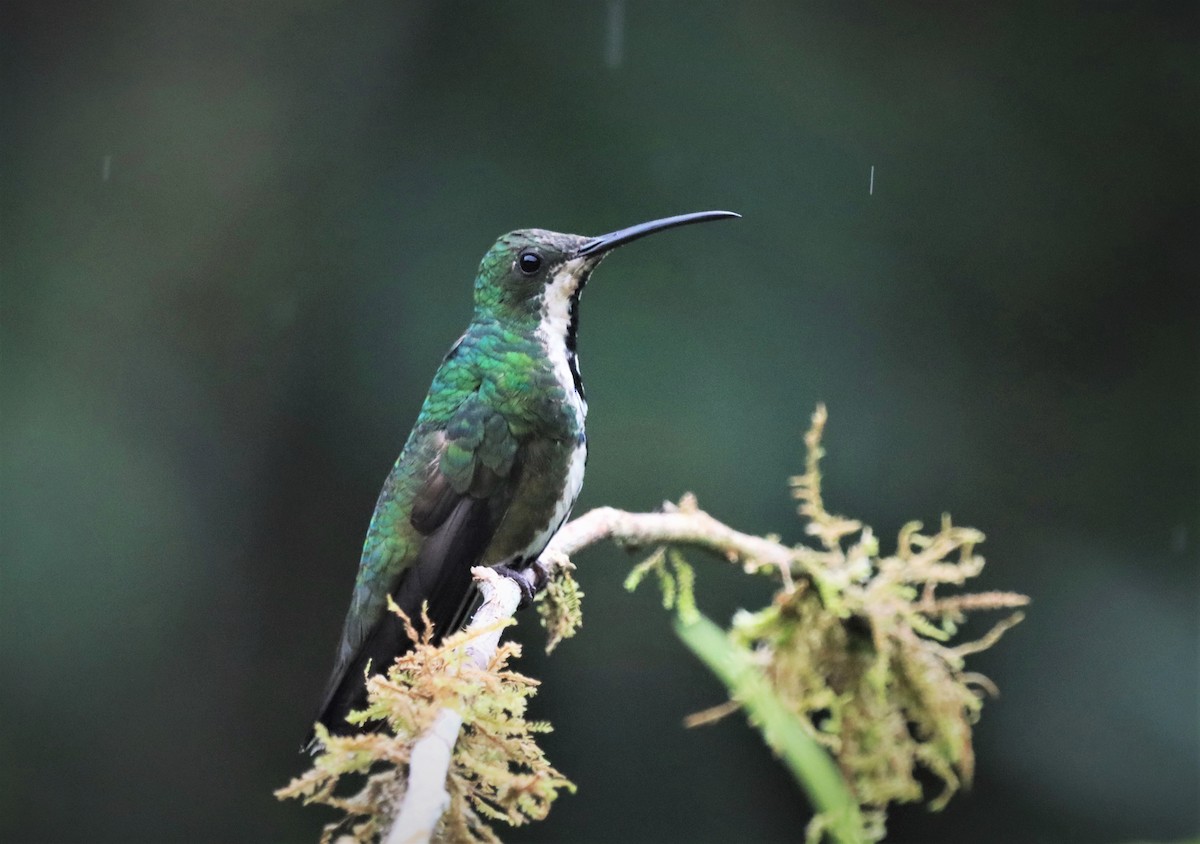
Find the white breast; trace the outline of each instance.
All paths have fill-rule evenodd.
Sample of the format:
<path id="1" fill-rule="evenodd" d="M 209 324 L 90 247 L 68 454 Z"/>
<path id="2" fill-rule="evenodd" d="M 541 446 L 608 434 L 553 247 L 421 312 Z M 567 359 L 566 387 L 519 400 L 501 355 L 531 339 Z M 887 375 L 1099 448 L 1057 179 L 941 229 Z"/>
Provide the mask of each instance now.
<path id="1" fill-rule="evenodd" d="M 583 434 L 587 410 L 586 401 L 576 388 L 571 366 L 572 353 L 567 349 L 566 340 L 571 318 L 571 301 L 578 283 L 577 268 L 568 261 L 556 274 L 548 285 L 544 295 L 542 316 L 537 333 L 551 363 L 556 380 L 562 388 L 572 409 L 580 436 L 569 460 L 564 492 L 545 528 L 530 542 L 530 554 L 539 554 L 569 516 L 582 487 L 587 453 L 586 439 Z"/>
<path id="2" fill-rule="evenodd" d="M 570 325 L 572 300 L 579 282 L 576 273 L 581 259 L 574 259 L 563 264 L 549 283 L 543 297 L 542 312 L 537 334 L 552 364 L 556 379 L 563 388 L 575 413 L 577 425 L 582 431 L 587 411 L 586 401 L 575 388 L 571 365 L 571 354 L 566 345 L 566 339 Z M 579 366 L 577 356 L 574 363 L 577 371 Z"/>

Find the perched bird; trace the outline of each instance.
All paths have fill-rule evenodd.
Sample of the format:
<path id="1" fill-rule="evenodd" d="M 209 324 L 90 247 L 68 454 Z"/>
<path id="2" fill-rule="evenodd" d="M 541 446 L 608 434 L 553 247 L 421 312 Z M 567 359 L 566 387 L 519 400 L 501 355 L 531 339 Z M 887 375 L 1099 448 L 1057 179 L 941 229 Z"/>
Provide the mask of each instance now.
<path id="1" fill-rule="evenodd" d="M 366 703 L 364 669 L 384 670 L 411 645 L 401 621 L 387 609 L 388 594 L 410 618 L 417 619 L 425 601 L 436 639 L 461 627 L 476 597 L 470 568 L 487 564 L 515 578 L 528 600 L 539 585 L 535 562 L 553 535 L 568 518 L 582 485 L 587 449 L 584 425 L 587 407 L 576 354 L 579 298 L 591 272 L 611 249 L 654 232 L 688 224 L 739 216 L 730 212 L 708 211 L 659 219 L 593 238 L 534 229 L 515 231 L 501 237 L 483 257 L 474 285 L 474 312 L 470 325 L 442 361 L 415 425 L 381 490 L 367 534 L 332 674 L 317 719 L 333 732 L 346 732 L 345 715 Z"/>

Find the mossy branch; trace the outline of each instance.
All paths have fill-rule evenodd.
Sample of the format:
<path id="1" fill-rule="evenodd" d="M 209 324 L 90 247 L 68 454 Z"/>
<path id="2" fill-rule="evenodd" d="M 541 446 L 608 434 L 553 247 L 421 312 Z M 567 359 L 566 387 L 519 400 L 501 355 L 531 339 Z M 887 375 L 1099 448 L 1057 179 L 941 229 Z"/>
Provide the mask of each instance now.
<path id="1" fill-rule="evenodd" d="M 451 705 L 439 710 L 433 723 L 412 745 L 405 791 L 393 823 L 386 838 L 386 844 L 416 844 L 430 840 L 441 818 L 450 805 L 451 797 L 446 785 L 454 750 L 463 721 L 463 714 Z M 496 654 L 503 627 L 507 626 L 520 601 L 520 590 L 514 582 L 482 566 L 472 571 L 484 599 L 466 631 L 473 636 L 462 643 L 467 664 L 485 673 Z"/>
<path id="2" fill-rule="evenodd" d="M 680 614 L 675 623 L 675 632 L 700 660 L 724 683 L 739 706 L 744 706 L 749 716 L 760 728 L 767 744 L 780 756 L 809 796 L 825 828 L 842 844 L 860 844 L 864 825 L 858 805 L 836 765 L 818 743 L 811 738 L 804 728 L 804 724 L 775 692 L 757 664 L 753 653 L 731 642 L 725 631 L 697 612 L 693 615 Z M 716 716 L 721 717 L 733 710 L 725 710 Z"/>
<path id="3" fill-rule="evenodd" d="M 591 512 L 570 525 L 562 542 L 582 546 L 605 537 L 627 546 L 658 547 L 626 580 L 631 589 L 653 572 L 661 586 L 666 607 L 676 611 L 676 633 L 726 684 L 732 700 L 690 718 L 689 724 L 709 723 L 742 707 L 795 775 L 818 811 L 809 829 L 810 843 L 827 835 L 842 843 L 882 839 L 888 804 L 926 799 L 916 771 L 924 768 L 942 781 L 942 793 L 929 802 L 937 810 L 972 777 L 975 765 L 970 733 L 982 707 L 982 692 L 996 690 L 989 679 L 964 670 L 964 657 L 991 646 L 1024 616 L 1013 612 L 978 640 L 950 645 L 967 612 L 1018 608 L 1028 603 L 1026 596 L 1002 591 L 939 597 L 938 587 L 961 586 L 981 572 L 985 561 L 975 551 L 984 538 L 980 531 L 955 525 L 945 515 L 937 532 L 923 533 L 920 523 L 908 523 L 899 532 L 894 555 L 883 556 L 872 530 L 856 520 L 828 513 L 823 501 L 819 468 L 826 411 L 819 406 L 806 438 L 806 472 L 791 481 L 808 534 L 817 537 L 821 547 L 787 546 L 772 537 L 745 536 L 700 511 L 692 495 L 659 514 L 625 514 L 609 510 Z M 719 639 L 695 606 L 694 575 L 679 548 L 710 550 L 750 573 L 774 578 L 779 586 L 770 605 L 756 612 L 740 611 Z M 835 759 L 841 782 L 831 782 L 827 761 L 815 761 L 814 749 Z M 808 740 L 781 741 L 781 734 L 801 730 Z"/>
<path id="4" fill-rule="evenodd" d="M 526 720 L 526 702 L 536 691 L 537 682 L 508 669 L 508 661 L 520 655 L 520 645 L 498 641 L 521 600 L 516 583 L 483 566 L 472 570 L 484 599 L 467 628 L 435 644 L 428 618 L 423 618 L 422 632 L 394 606 L 416 647 L 399 657 L 386 674 L 367 679 L 368 708 L 349 717 L 353 723 L 386 722 L 389 730 L 347 736 L 331 735 L 319 724 L 317 730 L 322 746 L 312 768 L 275 795 L 328 805 L 346 813 L 344 819 L 325 828 L 321 843 L 423 844 L 432 840 L 488 844 L 499 841 L 488 822 L 500 820 L 516 825 L 544 818 L 560 790 L 574 791 L 574 785 L 548 763 L 533 736 L 550 729 L 548 724 Z M 359 791 L 346 795 L 338 793 L 357 783 Z"/>
<path id="5" fill-rule="evenodd" d="M 974 774 L 971 728 L 982 707 L 981 691 L 995 691 L 989 679 L 964 670 L 964 656 L 989 647 L 1023 616 L 1015 612 L 975 642 L 949 644 L 968 612 L 1023 607 L 1028 598 L 1000 591 L 939 597 L 938 587 L 963 584 L 982 570 L 984 560 L 974 552 L 984 535 L 943 518 L 939 531 L 924 534 L 918 522 L 903 526 L 893 555 L 884 557 L 869 526 L 827 512 L 821 493 L 819 466 L 825 411 L 819 406 L 807 436 L 806 473 L 791 479 L 800 514 L 821 547 L 784 545 L 777 537 L 742 534 L 702 511 L 691 495 L 657 513 L 630 513 L 607 507 L 592 510 L 560 529 L 542 556 L 553 575 L 538 604 L 551 647 L 578 630 L 580 593 L 568 557 L 605 539 L 627 548 L 657 549 L 626 580 L 630 589 L 653 572 L 667 608 L 676 611 L 676 634 L 730 689 L 731 701 L 689 718 L 690 725 L 708 723 L 742 708 L 800 782 L 818 812 L 807 832 L 811 843 L 827 835 L 845 844 L 883 838 L 886 806 L 924 797 L 915 770 L 923 767 L 941 779 L 944 790 L 930 805 L 938 809 Z M 516 605 L 515 589 L 486 569 L 476 571 L 494 589 L 468 629 L 433 647 L 430 634 L 387 673 L 367 681 L 371 704 L 359 720 L 386 719 L 395 735 L 322 736 L 326 748 L 309 772 L 278 793 L 344 809 L 348 821 L 326 828 L 325 842 L 344 829 L 361 842 L 498 841 L 487 820 L 521 823 L 544 816 L 558 791 L 575 787 L 545 761 L 532 736 L 549 726 L 524 721 L 524 705 L 537 683 L 505 668 L 518 646 L 498 640 Z M 702 616 L 694 599 L 694 570 L 681 554 L 685 548 L 708 550 L 756 575 L 773 577 L 780 585 L 770 605 L 756 612 L 740 611 L 726 632 Z M 341 776 L 370 773 L 365 786 L 351 798 L 334 795 Z"/>

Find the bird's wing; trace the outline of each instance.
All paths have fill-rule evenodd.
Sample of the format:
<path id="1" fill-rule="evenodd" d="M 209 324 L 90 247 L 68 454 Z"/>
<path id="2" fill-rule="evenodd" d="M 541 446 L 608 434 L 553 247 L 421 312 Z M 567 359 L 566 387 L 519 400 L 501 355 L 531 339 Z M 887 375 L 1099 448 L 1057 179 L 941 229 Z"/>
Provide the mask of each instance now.
<path id="1" fill-rule="evenodd" d="M 366 540 L 352 602 L 344 627 L 335 668 L 328 685 L 319 720 L 334 728 L 348 711 L 363 704 L 363 673 L 369 660 L 373 670 L 384 670 L 395 656 L 410 647 L 402 622 L 385 607 L 388 593 L 411 619 L 418 624 L 423 602 L 428 602 L 428 614 L 438 637 L 457 628 L 475 596 L 469 568 L 478 563 L 508 509 L 520 474 L 522 448 L 503 416 L 488 405 L 475 390 L 466 395 L 451 412 L 445 424 L 424 428 L 418 425 L 383 487 Z"/>

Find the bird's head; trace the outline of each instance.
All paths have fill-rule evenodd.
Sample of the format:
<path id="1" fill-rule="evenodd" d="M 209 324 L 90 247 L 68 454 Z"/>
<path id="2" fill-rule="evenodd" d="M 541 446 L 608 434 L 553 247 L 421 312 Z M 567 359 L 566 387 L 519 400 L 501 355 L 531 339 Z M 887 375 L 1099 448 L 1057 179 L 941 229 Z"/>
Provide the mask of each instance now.
<path id="1" fill-rule="evenodd" d="M 578 300 L 591 272 L 609 251 L 616 247 L 653 233 L 678 226 L 740 216 L 732 212 L 706 211 L 654 220 L 595 237 L 559 233 L 540 229 L 528 229 L 511 232 L 499 238 L 482 260 L 475 285 L 475 304 L 477 313 L 505 322 L 573 321 Z"/>

